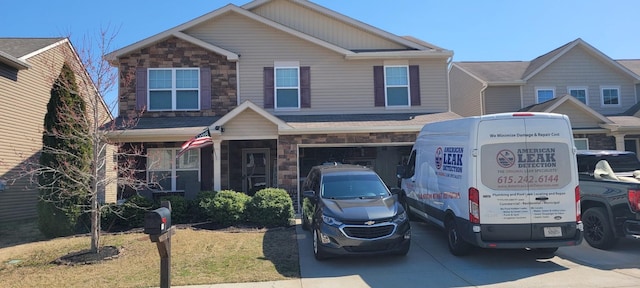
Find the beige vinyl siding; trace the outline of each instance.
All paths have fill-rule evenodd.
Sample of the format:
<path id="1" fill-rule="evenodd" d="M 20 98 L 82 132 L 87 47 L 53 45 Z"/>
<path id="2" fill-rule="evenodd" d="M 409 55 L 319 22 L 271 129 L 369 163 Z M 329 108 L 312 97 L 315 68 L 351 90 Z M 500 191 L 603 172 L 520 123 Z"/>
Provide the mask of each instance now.
<path id="1" fill-rule="evenodd" d="M 262 138 L 267 139 L 276 139 L 278 134 L 277 126 L 252 110 L 245 110 L 224 125 L 224 132 L 221 134 L 225 137 L 240 137 L 250 135 L 252 139 L 258 139 Z"/>
<path id="2" fill-rule="evenodd" d="M 580 109 L 576 109 L 574 104 L 570 105 L 566 102 L 553 110 L 554 113 L 558 113 L 567 115 L 570 119 L 571 125 L 573 129 L 580 128 L 600 128 L 599 125 L 600 124 L 599 120 L 592 115 Z"/>
<path id="3" fill-rule="evenodd" d="M 301 66 L 310 66 L 311 80 L 311 108 L 294 111 L 268 110 L 279 115 L 287 114 L 366 113 L 387 112 L 384 107 L 374 107 L 373 66 L 383 65 L 383 60 L 357 60 L 345 61 L 343 55 L 241 16 L 234 13 L 207 22 L 187 31 L 188 34 L 241 55 L 239 63 L 240 102 L 249 100 L 263 108 L 263 67 L 273 67 L 275 61 L 299 61 Z M 408 65 L 420 65 L 421 93 L 422 106 L 396 111 L 401 112 L 442 112 L 448 110 L 447 95 L 447 59 L 431 59 L 418 61 L 410 60 Z"/>
<path id="4" fill-rule="evenodd" d="M 485 101 L 484 105 L 486 114 L 500 113 L 507 112 L 512 112 L 517 111 L 522 108 L 521 105 L 520 86 L 494 86 L 492 87 L 488 87 L 485 91 Z"/>
<path id="5" fill-rule="evenodd" d="M 454 65 L 449 72 L 450 82 L 451 111 L 465 117 L 482 115 L 482 93 L 483 83 L 471 76 Z"/>
<path id="6" fill-rule="evenodd" d="M 0 191 L 0 222 L 23 220 L 37 217 L 36 209 L 38 194 L 36 183 L 29 181 L 37 178 L 18 177 L 25 174 L 24 165 L 30 163 L 37 163 L 42 146 L 42 131 L 52 84 L 59 75 L 62 66 L 65 58 L 70 57 L 75 61 L 75 56 L 67 44 L 61 44 L 25 60 L 31 65 L 29 69 L 18 71 L 17 82 L 0 76 L 0 122 L 0 179 L 8 180 L 6 191 Z M 108 115 L 102 103 L 98 103 L 101 121 L 109 120 Z M 94 101 L 87 101 L 87 110 L 91 112 Z"/>
<path id="7" fill-rule="evenodd" d="M 18 71 L 18 82 L 0 77 L 0 92 L 0 107 L 3 111 L 0 115 L 0 127 L 2 135 L 0 139 L 0 179 L 15 179 L 22 174 L 22 165 L 36 160 L 42 144 L 42 130 L 50 94 L 51 84 L 59 73 L 62 64 L 62 57 L 56 55 L 54 48 L 27 60 L 31 67 L 30 69 Z M 26 178 L 18 178 L 15 183 L 9 182 L 6 190 L 0 192 L 0 221 L 10 221 L 33 218 L 37 217 L 36 208 L 38 192 L 35 185 Z"/>
<path id="8" fill-rule="evenodd" d="M 406 47 L 388 40 L 356 27 L 337 20 L 304 7 L 291 1 L 273 1 L 265 5 L 262 5 L 251 11 L 255 13 L 271 20 L 292 28 L 314 37 L 350 50 L 361 49 L 406 49 Z"/>
<path id="9" fill-rule="evenodd" d="M 568 93 L 567 87 L 578 86 L 584 86 L 588 87 L 588 99 L 589 107 L 604 115 L 609 115 L 621 113 L 636 103 L 635 89 L 633 79 L 619 69 L 590 54 L 584 49 L 578 46 L 555 61 L 550 65 L 529 80 L 523 90 L 524 102 L 524 107 L 535 104 L 535 87 L 555 87 L 555 97 L 559 97 Z M 603 107 L 601 104 L 601 86 L 619 86 L 619 93 L 621 105 L 614 107 Z"/>

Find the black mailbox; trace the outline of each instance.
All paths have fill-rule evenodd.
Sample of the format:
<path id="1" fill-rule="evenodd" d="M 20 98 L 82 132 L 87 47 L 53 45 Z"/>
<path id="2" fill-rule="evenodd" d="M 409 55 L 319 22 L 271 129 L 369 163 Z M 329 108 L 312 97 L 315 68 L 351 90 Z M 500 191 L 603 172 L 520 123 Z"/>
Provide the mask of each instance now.
<path id="1" fill-rule="evenodd" d="M 152 211 L 148 211 L 145 215 L 144 230 L 144 234 L 157 235 L 164 233 L 171 227 L 171 213 L 169 209 L 165 207 L 161 207 Z"/>

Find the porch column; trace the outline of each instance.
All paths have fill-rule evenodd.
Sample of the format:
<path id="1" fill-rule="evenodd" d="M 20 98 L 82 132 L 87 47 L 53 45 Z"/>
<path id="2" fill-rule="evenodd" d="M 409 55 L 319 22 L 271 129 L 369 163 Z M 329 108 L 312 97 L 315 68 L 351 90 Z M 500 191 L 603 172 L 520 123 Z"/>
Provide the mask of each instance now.
<path id="1" fill-rule="evenodd" d="M 213 142 L 213 169 L 214 173 L 213 178 L 213 190 L 216 191 L 220 191 L 221 189 L 221 152 L 220 154 L 221 146 L 221 140 L 214 139 Z"/>
<path id="2" fill-rule="evenodd" d="M 613 135 L 615 139 L 616 146 L 616 150 L 623 151 L 625 151 L 625 144 L 624 142 L 625 134 L 619 133 L 614 133 Z"/>

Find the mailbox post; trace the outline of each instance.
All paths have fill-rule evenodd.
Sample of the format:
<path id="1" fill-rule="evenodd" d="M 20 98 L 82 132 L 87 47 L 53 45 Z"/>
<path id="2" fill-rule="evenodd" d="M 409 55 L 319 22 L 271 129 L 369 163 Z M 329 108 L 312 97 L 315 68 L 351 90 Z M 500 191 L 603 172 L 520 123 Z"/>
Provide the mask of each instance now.
<path id="1" fill-rule="evenodd" d="M 170 270 L 171 260 L 171 237 L 175 232 L 175 228 L 171 224 L 171 206 L 169 201 L 162 201 L 161 205 L 162 207 L 145 213 L 144 233 L 148 234 L 151 241 L 156 243 L 160 258 L 160 288 L 167 288 L 171 286 Z"/>

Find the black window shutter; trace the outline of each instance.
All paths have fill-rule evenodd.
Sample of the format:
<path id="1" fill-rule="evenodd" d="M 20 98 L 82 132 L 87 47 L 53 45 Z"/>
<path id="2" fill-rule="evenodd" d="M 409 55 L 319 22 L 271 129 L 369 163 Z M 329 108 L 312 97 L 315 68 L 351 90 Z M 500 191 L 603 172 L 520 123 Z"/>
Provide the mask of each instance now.
<path id="1" fill-rule="evenodd" d="M 374 77 L 374 104 L 376 107 L 385 106 L 385 94 L 384 79 L 384 75 L 383 66 L 375 66 L 373 67 Z"/>
<path id="2" fill-rule="evenodd" d="M 136 76 L 135 74 L 136 80 L 136 110 L 141 111 L 145 108 L 147 101 L 147 69 L 139 66 L 136 70 Z"/>
<path id="3" fill-rule="evenodd" d="M 264 67 L 263 79 L 264 93 L 264 108 L 274 108 L 274 68 L 272 67 Z"/>
<path id="4" fill-rule="evenodd" d="M 301 92 L 300 90 L 301 100 L 301 108 L 310 108 L 311 106 L 311 102 L 310 79 L 310 67 L 308 66 L 302 66 L 304 67 L 300 67 L 300 86 Z"/>
<path id="5" fill-rule="evenodd" d="M 417 65 L 410 65 L 409 68 L 410 90 L 411 96 L 410 94 L 411 100 L 411 106 L 420 106 L 421 104 L 420 83 L 419 70 L 419 66 Z"/>
<path id="6" fill-rule="evenodd" d="M 211 103 L 212 99 L 211 90 L 211 68 L 207 67 L 201 67 L 200 70 L 200 110 L 206 110 L 211 109 Z"/>

